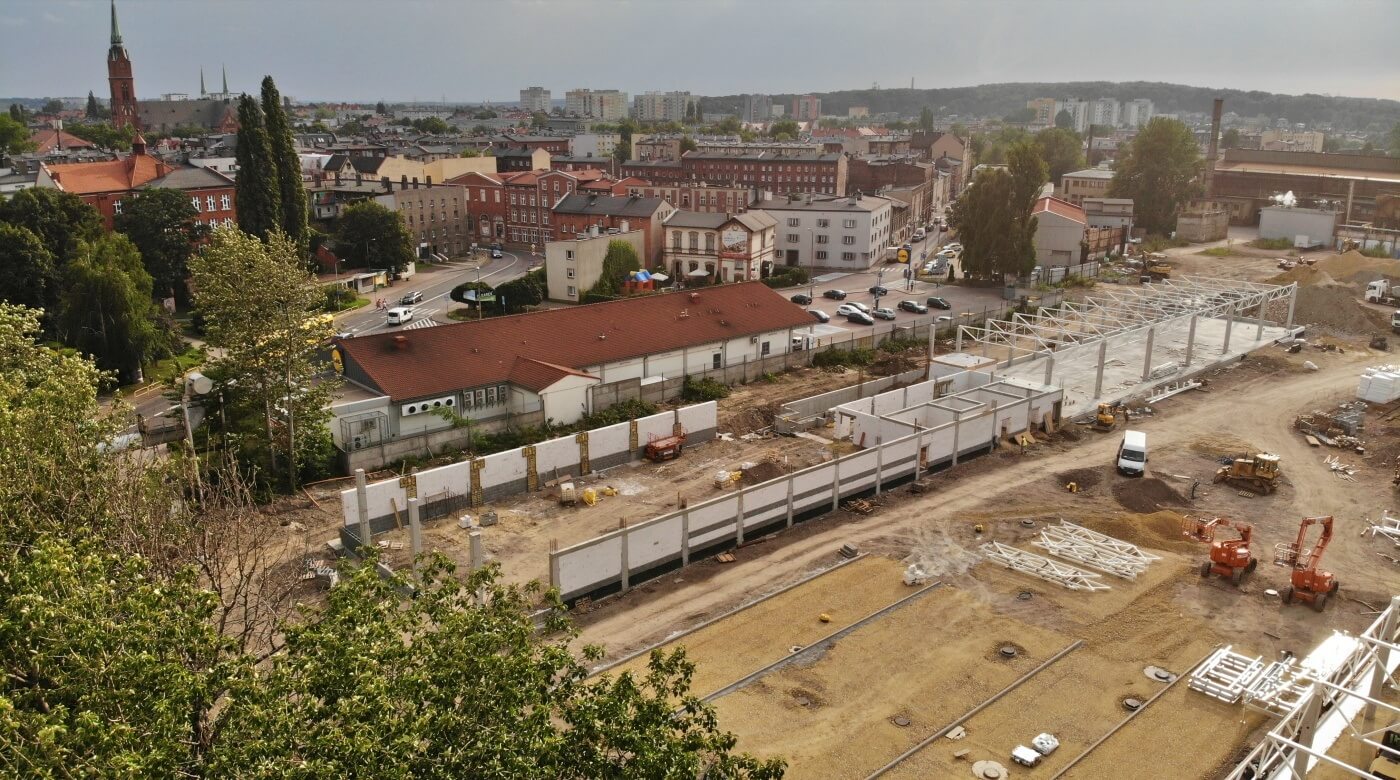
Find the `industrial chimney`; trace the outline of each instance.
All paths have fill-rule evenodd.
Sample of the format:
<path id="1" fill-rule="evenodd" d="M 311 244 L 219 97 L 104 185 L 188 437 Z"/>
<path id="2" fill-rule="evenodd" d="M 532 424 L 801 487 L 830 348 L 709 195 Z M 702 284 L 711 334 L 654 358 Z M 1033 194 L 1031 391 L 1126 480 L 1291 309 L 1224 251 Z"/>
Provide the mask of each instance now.
<path id="1" fill-rule="evenodd" d="M 1218 155 L 1218 148 L 1221 129 L 1221 123 L 1223 107 L 1223 98 L 1215 98 L 1213 104 L 1211 130 L 1206 161 L 1206 167 L 1203 177 L 1204 197 L 1211 197 L 1214 172 Z"/>

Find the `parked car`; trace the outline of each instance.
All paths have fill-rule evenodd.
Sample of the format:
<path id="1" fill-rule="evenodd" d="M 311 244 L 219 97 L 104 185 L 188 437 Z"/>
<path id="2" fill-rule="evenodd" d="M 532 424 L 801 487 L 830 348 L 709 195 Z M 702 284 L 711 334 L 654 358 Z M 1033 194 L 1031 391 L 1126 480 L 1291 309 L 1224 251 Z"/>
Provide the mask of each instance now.
<path id="1" fill-rule="evenodd" d="M 414 318 L 414 309 L 411 307 L 396 307 L 388 310 L 387 315 L 387 325 L 397 325 L 404 324 L 410 321 Z"/>
<path id="2" fill-rule="evenodd" d="M 946 310 L 950 310 L 952 308 L 950 303 L 943 298 L 938 296 L 929 296 L 926 302 L 929 307 Z"/>
<path id="3" fill-rule="evenodd" d="M 874 319 L 867 313 L 859 311 L 854 311 L 846 315 L 848 321 L 855 323 L 867 325 L 874 325 Z"/>
<path id="4" fill-rule="evenodd" d="M 790 297 L 790 299 L 793 303 L 804 306 L 812 304 L 812 297 L 806 294 L 798 293 Z"/>
<path id="5" fill-rule="evenodd" d="M 423 295 L 421 291 L 412 291 L 402 296 L 399 303 L 403 306 L 410 306 L 418 303 L 422 301 Z"/>
<path id="6" fill-rule="evenodd" d="M 854 313 L 867 313 L 866 308 L 859 306 L 854 302 L 847 302 L 841 304 L 836 310 L 837 316 L 845 316 Z"/>
<path id="7" fill-rule="evenodd" d="M 881 307 L 873 310 L 871 313 L 872 316 L 880 319 L 889 320 L 896 320 L 896 313 L 894 309 L 886 307 Z"/>
<path id="8" fill-rule="evenodd" d="M 843 300 L 847 297 L 847 293 L 845 291 L 837 289 L 830 289 L 824 291 L 822 295 L 825 298 L 833 300 Z"/>
<path id="9" fill-rule="evenodd" d="M 936 322 L 939 327 L 949 324 L 953 322 L 953 317 L 945 315 L 936 318 Z"/>
<path id="10" fill-rule="evenodd" d="M 873 296 L 879 297 L 888 295 L 888 289 L 880 285 L 876 285 L 869 288 L 869 293 Z"/>
<path id="11" fill-rule="evenodd" d="M 945 245 L 945 249 L 960 253 L 963 247 L 959 242 L 953 242 Z"/>
<path id="12" fill-rule="evenodd" d="M 808 312 L 815 320 L 822 323 L 826 323 L 830 321 L 830 316 L 821 310 L 815 309 L 809 309 Z"/>
<path id="13" fill-rule="evenodd" d="M 928 231 L 921 227 L 916 229 L 913 237 L 915 241 L 922 241 L 926 236 Z"/>
<path id="14" fill-rule="evenodd" d="M 917 314 L 924 314 L 928 313 L 928 307 L 925 305 L 913 299 L 907 299 L 900 302 L 898 306 L 902 310 Z"/>
<path id="15" fill-rule="evenodd" d="M 492 259 L 499 259 L 503 257 L 502 245 L 498 244 L 492 244 L 490 255 Z"/>

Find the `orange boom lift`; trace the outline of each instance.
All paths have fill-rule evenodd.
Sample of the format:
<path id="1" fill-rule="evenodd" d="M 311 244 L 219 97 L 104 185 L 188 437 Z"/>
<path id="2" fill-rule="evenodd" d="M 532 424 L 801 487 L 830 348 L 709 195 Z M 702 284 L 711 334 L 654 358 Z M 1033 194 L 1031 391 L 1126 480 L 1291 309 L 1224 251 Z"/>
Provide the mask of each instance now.
<path id="1" fill-rule="evenodd" d="M 1276 545 L 1274 564 L 1291 568 L 1291 584 L 1281 595 L 1285 605 L 1297 601 L 1310 604 L 1317 613 L 1323 610 L 1329 595 L 1337 591 L 1339 583 L 1333 573 L 1319 568 L 1323 555 L 1332 538 L 1334 517 L 1306 517 L 1301 521 L 1297 538 L 1293 543 Z M 1314 525 L 1321 525 L 1321 535 L 1311 548 L 1305 546 L 1309 528 Z"/>
<path id="2" fill-rule="evenodd" d="M 1212 573 L 1228 579 L 1237 587 L 1245 576 L 1253 572 L 1258 562 L 1251 552 L 1252 525 L 1242 522 L 1232 522 L 1226 518 L 1218 517 L 1208 520 L 1189 518 L 1183 519 L 1182 532 L 1187 537 L 1210 545 L 1209 560 L 1201 565 L 1200 571 L 1201 577 L 1209 577 Z M 1216 533 L 1223 528 L 1231 528 L 1239 535 L 1238 539 L 1216 539 Z"/>

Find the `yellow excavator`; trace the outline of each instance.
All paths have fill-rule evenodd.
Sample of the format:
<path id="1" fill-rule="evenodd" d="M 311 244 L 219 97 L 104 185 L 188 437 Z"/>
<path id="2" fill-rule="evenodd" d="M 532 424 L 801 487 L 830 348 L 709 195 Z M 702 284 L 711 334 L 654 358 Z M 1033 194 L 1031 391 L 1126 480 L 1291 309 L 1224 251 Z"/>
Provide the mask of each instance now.
<path id="1" fill-rule="evenodd" d="M 1113 404 L 1107 403 L 1098 403 L 1092 426 L 1093 430 L 1104 432 L 1113 431 L 1116 427 L 1117 423 L 1116 408 Z"/>

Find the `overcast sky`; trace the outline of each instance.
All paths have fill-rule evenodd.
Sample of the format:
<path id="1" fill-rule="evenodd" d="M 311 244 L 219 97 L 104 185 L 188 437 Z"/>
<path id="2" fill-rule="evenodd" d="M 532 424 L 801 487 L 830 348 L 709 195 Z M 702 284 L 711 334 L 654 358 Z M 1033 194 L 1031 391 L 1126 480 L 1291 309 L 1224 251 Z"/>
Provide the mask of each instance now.
<path id="1" fill-rule="evenodd" d="M 217 88 L 220 64 L 226 62 L 232 91 L 255 91 L 263 74 L 273 75 L 283 93 L 304 100 L 515 100 L 522 86 L 545 85 L 557 99 L 573 87 L 615 88 L 630 92 L 679 89 L 699 94 L 824 91 L 882 86 L 948 87 L 1011 81 L 1142 80 L 1298 94 L 1308 92 L 1400 99 L 1400 0 L 777 0 L 117 0 L 122 35 L 133 60 L 138 96 L 154 98 L 165 92 L 198 92 L 198 68 L 203 63 L 210 88 Z M 106 96 L 105 59 L 109 36 L 108 0 L 3 0 L 0 4 L 0 96 Z"/>

